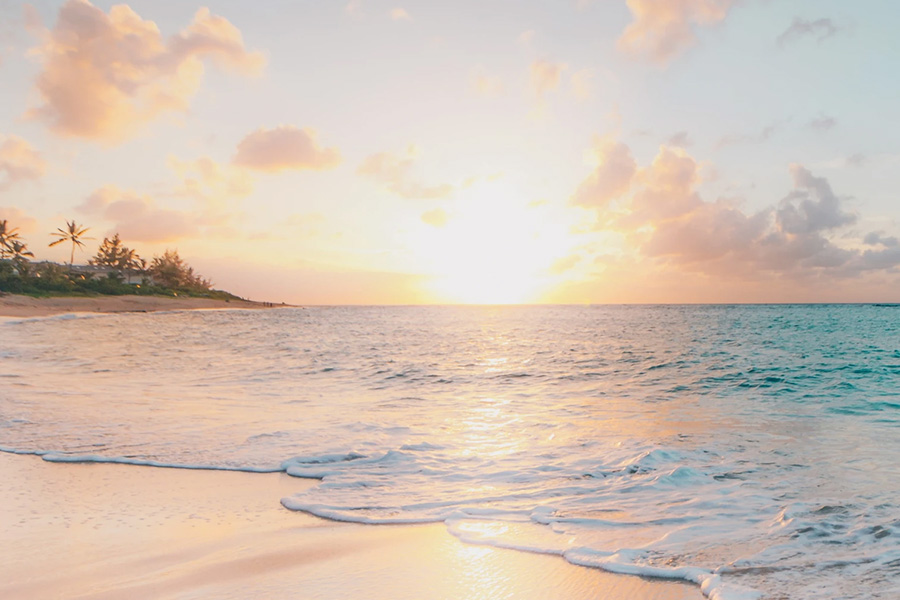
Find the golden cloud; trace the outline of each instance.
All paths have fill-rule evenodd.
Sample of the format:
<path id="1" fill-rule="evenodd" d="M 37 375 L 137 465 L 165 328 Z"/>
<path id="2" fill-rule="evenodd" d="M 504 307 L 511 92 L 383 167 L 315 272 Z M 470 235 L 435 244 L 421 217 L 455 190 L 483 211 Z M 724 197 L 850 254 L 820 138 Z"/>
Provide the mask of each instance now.
<path id="1" fill-rule="evenodd" d="M 634 21 L 626 28 L 618 41 L 618 47 L 620 51 L 634 55 L 641 56 L 660 63 L 665 63 L 695 43 L 694 25 L 710 25 L 724 20 L 734 0 L 627 0 L 627 4 L 634 17 Z"/>
<path id="2" fill-rule="evenodd" d="M 454 186 L 448 184 L 426 185 L 413 178 L 412 172 L 417 159 L 417 149 L 413 146 L 409 146 L 405 156 L 398 156 L 388 152 L 381 152 L 368 156 L 357 169 L 358 174 L 367 176 L 377 181 L 384 183 L 389 191 L 405 198 L 412 199 L 430 199 L 446 197 L 454 191 Z"/>
<path id="3" fill-rule="evenodd" d="M 561 80 L 562 72 L 567 69 L 567 65 L 563 63 L 555 63 L 544 60 L 535 60 L 530 66 L 531 84 L 537 96 L 540 97 L 546 93 L 554 90 L 558 87 Z"/>
<path id="4" fill-rule="evenodd" d="M 85 0 L 68 0 L 60 9 L 56 26 L 41 35 L 43 43 L 32 52 L 40 58 L 42 69 L 37 78 L 36 86 L 43 103 L 29 111 L 26 116 L 44 121 L 56 134 L 115 143 L 131 136 L 142 126 L 164 112 L 185 111 L 198 88 L 204 71 L 202 59 L 209 58 L 221 68 L 245 74 L 257 74 L 266 62 L 260 52 L 247 52 L 240 31 L 225 18 L 211 14 L 207 8 L 198 9 L 189 27 L 165 40 L 154 22 L 143 19 L 125 4 L 113 6 L 108 15 Z"/>
<path id="5" fill-rule="evenodd" d="M 209 157 L 204 156 L 192 161 L 186 161 L 170 155 L 167 161 L 169 166 L 182 180 L 181 186 L 175 191 L 173 195 L 193 198 L 206 208 L 210 210 L 222 209 L 227 200 L 244 198 L 253 192 L 253 179 L 245 170 L 220 165 L 214 160 Z"/>
<path id="6" fill-rule="evenodd" d="M 422 221 L 427 224 L 436 227 L 444 227 L 448 220 L 448 215 L 442 208 L 436 208 L 422 213 L 421 218 Z"/>

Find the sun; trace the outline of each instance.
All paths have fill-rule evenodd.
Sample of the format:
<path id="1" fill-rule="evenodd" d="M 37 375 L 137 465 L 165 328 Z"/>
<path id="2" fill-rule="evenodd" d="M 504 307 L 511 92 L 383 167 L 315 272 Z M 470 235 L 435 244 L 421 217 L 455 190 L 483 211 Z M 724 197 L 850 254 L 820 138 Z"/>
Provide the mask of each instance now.
<path id="1" fill-rule="evenodd" d="M 524 195 L 502 182 L 484 182 L 476 189 L 466 190 L 455 203 L 447 221 L 442 227 L 427 227 L 428 231 L 418 240 L 416 250 L 422 257 L 431 279 L 430 291 L 442 302 L 469 304 L 515 304 L 537 302 L 555 277 L 548 271 L 554 262 L 568 251 L 571 244 L 567 226 L 557 218 L 548 218 L 546 208 L 528 201 Z"/>

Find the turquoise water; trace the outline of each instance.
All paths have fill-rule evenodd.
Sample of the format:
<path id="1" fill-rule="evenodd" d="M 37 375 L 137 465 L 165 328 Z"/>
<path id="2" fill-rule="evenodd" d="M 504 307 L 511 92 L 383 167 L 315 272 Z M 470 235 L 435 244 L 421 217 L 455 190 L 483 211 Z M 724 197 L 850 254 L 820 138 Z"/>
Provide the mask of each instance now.
<path id="1" fill-rule="evenodd" d="M 572 563 L 622 572 L 696 581 L 711 598 L 897 598 L 900 586 L 900 308 L 868 305 L 816 306 L 420 307 L 325 308 L 54 317 L 0 321 L 0 445 L 5 451 L 40 453 L 48 460 L 96 460 L 173 466 L 286 472 L 322 481 L 306 494 L 272 501 L 326 518 L 378 524 L 440 521 L 464 541 L 559 555 Z"/>

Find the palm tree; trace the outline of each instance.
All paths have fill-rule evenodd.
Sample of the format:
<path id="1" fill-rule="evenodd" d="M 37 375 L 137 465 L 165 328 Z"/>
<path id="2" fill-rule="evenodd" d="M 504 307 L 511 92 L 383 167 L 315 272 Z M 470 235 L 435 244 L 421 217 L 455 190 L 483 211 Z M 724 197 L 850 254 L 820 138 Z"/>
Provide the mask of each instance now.
<path id="1" fill-rule="evenodd" d="M 123 248 L 123 250 L 120 261 L 121 268 L 126 272 L 126 283 L 131 284 L 132 273 L 139 271 L 143 268 L 146 268 L 146 261 L 138 256 L 135 250 L 127 248 Z"/>
<path id="2" fill-rule="evenodd" d="M 28 261 L 27 257 L 34 257 L 34 254 L 28 250 L 26 244 L 18 240 L 13 240 L 8 244 L 9 254 L 10 254 L 18 272 L 22 276 L 28 271 Z"/>
<path id="3" fill-rule="evenodd" d="M 17 228 L 10 228 L 6 219 L 0 220 L 0 259 L 4 258 L 7 254 L 11 253 L 11 249 L 10 244 L 18 238 Z"/>
<path id="4" fill-rule="evenodd" d="M 76 246 L 84 248 L 82 237 L 90 228 L 84 228 L 73 220 L 71 222 L 67 220 L 67 226 L 66 231 L 59 227 L 56 232 L 50 234 L 61 238 L 50 243 L 49 248 L 67 241 L 72 242 L 72 248 L 70 258 L 70 269 L 74 261 L 74 253 Z M 92 238 L 83 238 L 87 240 Z"/>

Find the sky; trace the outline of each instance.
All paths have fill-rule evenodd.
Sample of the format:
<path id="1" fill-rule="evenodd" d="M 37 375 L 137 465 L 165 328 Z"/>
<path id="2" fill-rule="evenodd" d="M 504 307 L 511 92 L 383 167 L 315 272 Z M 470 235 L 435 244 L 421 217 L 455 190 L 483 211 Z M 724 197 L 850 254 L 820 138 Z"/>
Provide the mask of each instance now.
<path id="1" fill-rule="evenodd" d="M 899 5 L 893 0 L 525 0 L 306 0 L 92 3 L 85 0 L 0 2 L 0 212 L 40 260 L 68 261 L 70 249 L 49 234 L 71 219 L 90 228 L 87 248 L 74 259 L 85 263 L 113 233 L 147 260 L 172 248 L 217 287 L 257 300 L 306 304 L 900 302 L 900 153 Z"/>

